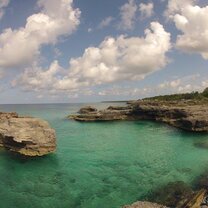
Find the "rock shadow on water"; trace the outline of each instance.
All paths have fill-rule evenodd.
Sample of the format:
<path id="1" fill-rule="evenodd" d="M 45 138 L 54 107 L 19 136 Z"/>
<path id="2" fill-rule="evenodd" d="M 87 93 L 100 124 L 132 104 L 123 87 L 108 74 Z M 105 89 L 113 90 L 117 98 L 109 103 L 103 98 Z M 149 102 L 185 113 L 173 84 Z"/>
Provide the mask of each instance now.
<path id="1" fill-rule="evenodd" d="M 206 141 L 198 141 L 194 143 L 194 146 L 198 148 L 205 149 L 207 149 L 208 151 L 208 140 L 204 140 Z"/>
<path id="2" fill-rule="evenodd" d="M 154 190 L 150 191 L 147 195 L 142 197 L 142 200 L 146 199 L 145 200 L 164 205 L 171 208 L 189 208 L 187 207 L 196 208 L 200 208 L 202 204 L 203 206 L 201 207 L 208 207 L 208 200 L 207 202 L 208 196 L 208 169 L 206 169 L 206 170 L 193 181 L 192 181 L 191 185 L 185 183 L 185 182 L 181 181 L 171 182 L 166 185 L 161 186 Z"/>
<path id="3" fill-rule="evenodd" d="M 195 189 L 206 189 L 208 192 L 208 169 L 207 169 L 202 173 L 194 180 L 193 185 Z"/>
<path id="4" fill-rule="evenodd" d="M 19 154 L 20 153 L 12 152 L 7 152 L 5 151 L 4 157 L 5 157 L 10 160 L 12 160 L 17 163 L 21 164 L 34 162 L 39 162 L 37 163 L 43 162 L 47 160 L 50 165 L 52 164 L 57 165 L 58 165 L 58 159 L 56 155 L 57 154 L 52 154 L 46 155 L 39 157 L 31 157 Z"/>
<path id="5" fill-rule="evenodd" d="M 184 204 L 188 199 L 192 198 L 194 193 L 191 187 L 182 181 L 177 181 L 175 182 L 171 182 L 166 185 L 162 186 L 155 190 L 152 190 L 148 195 L 146 198 L 148 201 L 156 202 L 155 203 L 166 205 L 165 206 L 173 208 L 178 207 L 183 207 L 182 204 Z"/>

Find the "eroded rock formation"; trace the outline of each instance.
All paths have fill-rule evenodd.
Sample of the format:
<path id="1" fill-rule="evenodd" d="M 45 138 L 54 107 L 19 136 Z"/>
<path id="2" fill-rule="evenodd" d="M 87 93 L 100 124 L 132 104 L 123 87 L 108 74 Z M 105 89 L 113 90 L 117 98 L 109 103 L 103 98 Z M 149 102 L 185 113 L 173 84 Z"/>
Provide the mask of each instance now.
<path id="1" fill-rule="evenodd" d="M 55 151 L 56 147 L 56 143 L 55 130 L 52 129 L 46 121 L 37 118 L 27 117 L 21 117 L 16 113 L 0 113 L 0 146 L 4 147 L 10 151 L 14 152 L 19 153 L 26 156 L 40 156 L 48 154 Z"/>
<path id="2" fill-rule="evenodd" d="M 97 112 L 97 109 L 93 107 L 89 106 L 84 106 L 86 107 L 81 108 L 78 113 L 83 114 L 95 112 Z"/>
<path id="3" fill-rule="evenodd" d="M 69 118 L 79 121 L 102 121 L 125 120 L 150 120 L 163 122 L 173 126 L 179 128 L 190 131 L 203 132 L 208 132 L 208 103 L 204 103 L 189 101 L 191 102 L 185 101 L 180 101 L 176 102 L 172 101 L 154 101 L 138 100 L 140 101 L 131 102 L 125 107 L 121 106 L 115 107 L 110 106 L 107 109 L 98 111 L 94 109 L 93 111 L 80 111 L 79 114 L 69 116 Z"/>

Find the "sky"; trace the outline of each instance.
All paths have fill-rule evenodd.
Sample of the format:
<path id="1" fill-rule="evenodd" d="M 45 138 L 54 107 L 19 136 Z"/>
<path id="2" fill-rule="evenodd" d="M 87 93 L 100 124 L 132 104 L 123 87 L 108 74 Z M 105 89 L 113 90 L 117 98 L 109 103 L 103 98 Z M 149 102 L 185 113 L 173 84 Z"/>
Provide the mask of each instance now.
<path id="1" fill-rule="evenodd" d="M 0 104 L 19 103 L 64 103 L 97 102 L 111 100 L 127 100 L 172 93 L 180 93 L 196 91 L 201 91 L 208 86 L 208 4 L 207 0 L 100 0 L 0 0 Z"/>

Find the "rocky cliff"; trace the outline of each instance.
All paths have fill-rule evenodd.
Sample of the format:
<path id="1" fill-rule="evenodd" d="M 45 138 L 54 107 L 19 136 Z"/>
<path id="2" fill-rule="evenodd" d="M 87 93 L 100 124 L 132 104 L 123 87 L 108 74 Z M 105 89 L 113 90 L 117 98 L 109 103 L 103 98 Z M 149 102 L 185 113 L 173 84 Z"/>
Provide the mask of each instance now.
<path id="1" fill-rule="evenodd" d="M 55 151 L 56 147 L 56 141 L 55 132 L 49 125 L 46 121 L 37 118 L 27 117 L 21 117 L 16 113 L 4 113 L 0 112 L 0 145 L 10 151 L 14 152 L 19 153 L 26 156 L 40 156 L 48 154 Z"/>
<path id="2" fill-rule="evenodd" d="M 80 109 L 79 113 L 74 115 L 70 115 L 69 118 L 79 121 L 102 121 L 125 120 L 150 120 L 162 122 L 166 123 L 175 127 L 190 131 L 203 132 L 208 132 L 208 103 L 206 102 L 180 101 L 175 102 L 173 101 L 158 101 L 140 100 L 138 101 L 128 103 L 128 105 L 124 107 L 119 106 L 115 107 L 111 106 L 104 110 L 97 111 L 97 110 L 91 107 L 87 107 Z"/>

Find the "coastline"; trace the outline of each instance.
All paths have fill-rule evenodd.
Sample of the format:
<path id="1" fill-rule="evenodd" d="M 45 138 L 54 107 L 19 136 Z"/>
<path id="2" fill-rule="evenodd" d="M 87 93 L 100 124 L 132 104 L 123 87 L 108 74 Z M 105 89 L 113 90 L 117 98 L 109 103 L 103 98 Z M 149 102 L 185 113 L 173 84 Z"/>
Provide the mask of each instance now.
<path id="1" fill-rule="evenodd" d="M 165 123 L 171 126 L 190 132 L 207 133 L 208 131 L 208 108 L 207 110 L 208 103 L 207 99 L 198 100 L 196 99 L 186 99 L 188 100 L 180 99 L 175 101 L 171 100 L 159 100 L 156 98 L 149 98 L 141 100 L 126 102 L 127 106 L 109 106 L 107 109 L 99 110 L 91 106 L 87 106 L 80 109 L 77 114 L 69 115 L 68 118 L 74 120 L 81 122 L 120 121 L 128 121 L 147 120 Z M 177 208 L 201 208 L 199 207 L 208 208 L 208 170 L 199 177 L 198 181 L 192 182 L 196 185 L 193 187 L 189 187 L 184 183 L 179 181 L 174 183 L 167 184 L 167 185 L 156 190 L 155 193 L 152 193 L 152 197 L 148 198 L 146 202 L 136 202 L 131 205 L 124 206 L 123 208 L 160 208 L 164 207 Z M 208 149 L 208 143 L 197 143 L 196 141 L 195 146 L 201 148 Z"/>
<path id="2" fill-rule="evenodd" d="M 207 103 L 203 103 L 190 101 L 176 101 L 178 102 L 170 101 L 158 101 L 140 100 L 138 101 L 130 102 L 125 106 L 110 106 L 106 109 L 97 111 L 99 110 L 89 106 L 83 108 L 76 114 L 67 116 L 69 119 L 73 119 L 77 121 L 85 122 L 102 121 L 129 120 L 149 120 L 166 123 L 172 126 L 185 130 L 193 132 L 208 132 L 208 116 Z"/>
<path id="3" fill-rule="evenodd" d="M 33 117 L 39 117 L 43 118 L 49 122 L 51 126 L 57 130 L 58 151 L 46 157 L 27 160 L 18 160 L 10 154 L 3 150 L 1 158 L 2 168 L 2 176 L 10 173 L 10 166 L 16 167 L 12 172 L 10 180 L 14 183 L 16 182 L 15 176 L 24 173 L 31 181 L 31 187 L 30 192 L 34 191 L 33 187 L 40 182 L 42 188 L 37 190 L 37 193 L 46 194 L 44 190 L 48 189 L 53 196 L 54 202 L 57 206 L 64 201 L 58 200 L 63 197 L 65 201 L 73 207 L 86 196 L 92 196 L 98 193 L 100 202 L 108 203 L 108 207 L 119 207 L 138 201 L 150 201 L 150 194 L 155 191 L 160 189 L 171 181 L 180 180 L 184 181 L 186 185 L 193 186 L 194 181 L 191 179 L 197 180 L 198 176 L 205 170 L 205 164 L 207 164 L 207 150 L 202 149 L 194 146 L 194 141 L 198 142 L 207 140 L 205 134 L 200 133 L 194 134 L 172 128 L 162 124 L 148 121 L 136 122 L 98 122 L 90 123 L 83 123 L 65 120 L 66 112 L 73 113 L 84 105 L 72 105 L 65 106 L 61 105 L 51 106 L 36 105 L 36 107 L 32 106 L 28 106 L 23 108 L 20 106 L 3 108 L 6 111 L 16 111 L 21 115 L 29 115 Z M 70 195 L 65 198 L 62 194 L 61 189 L 68 193 L 69 187 L 72 190 L 80 193 L 79 197 L 74 198 Z M 27 187 L 27 183 L 21 176 L 18 184 L 22 184 L 18 189 L 20 193 Z M 79 173 L 87 171 L 93 174 L 85 179 L 86 175 L 81 174 L 82 180 L 90 181 L 85 184 L 79 182 L 80 180 Z M 38 204 L 40 200 L 53 206 L 52 202 L 47 201 L 47 198 L 38 196 L 35 202 Z M 10 190 L 10 188 L 16 190 L 16 188 L 11 186 L 5 181 L 2 186 Z M 114 199 L 115 203 L 104 198 L 109 196 L 114 193 Z M 96 199 L 88 203 L 88 206 L 95 207 L 92 203 L 100 203 Z M 95 103 L 96 108 L 100 109 L 107 105 L 105 105 Z M 57 185 L 47 183 L 56 179 L 58 176 Z M 17 201 L 19 197 L 14 194 L 12 201 Z M 153 186 L 149 185 L 148 180 L 154 181 Z M 39 179 L 39 175 L 44 176 L 44 181 Z M 157 157 L 158 165 L 153 162 Z M 31 200 L 33 195 L 26 196 Z M 180 144 L 180 149 L 174 149 Z M 178 164 L 172 165 L 173 160 Z M 85 190 L 79 188 L 81 184 Z M 162 166 L 168 162 L 168 166 Z M 102 168 L 103 172 L 99 172 L 100 168 Z M 143 133 L 147 132 L 146 138 Z M 66 184 L 64 189 L 62 183 Z M 72 170 L 77 176 L 71 173 Z M 192 159 L 194 155 L 198 157 Z M 144 183 L 146 187 L 140 185 Z M 6 203 L 5 199 L 2 204 Z M 172 155 L 173 151 L 176 155 Z M 35 172 L 31 175 L 31 171 Z M 96 180 L 95 184 L 92 180 Z M 180 165 L 180 160 L 183 161 Z M 114 105 L 110 103 L 108 105 Z"/>

